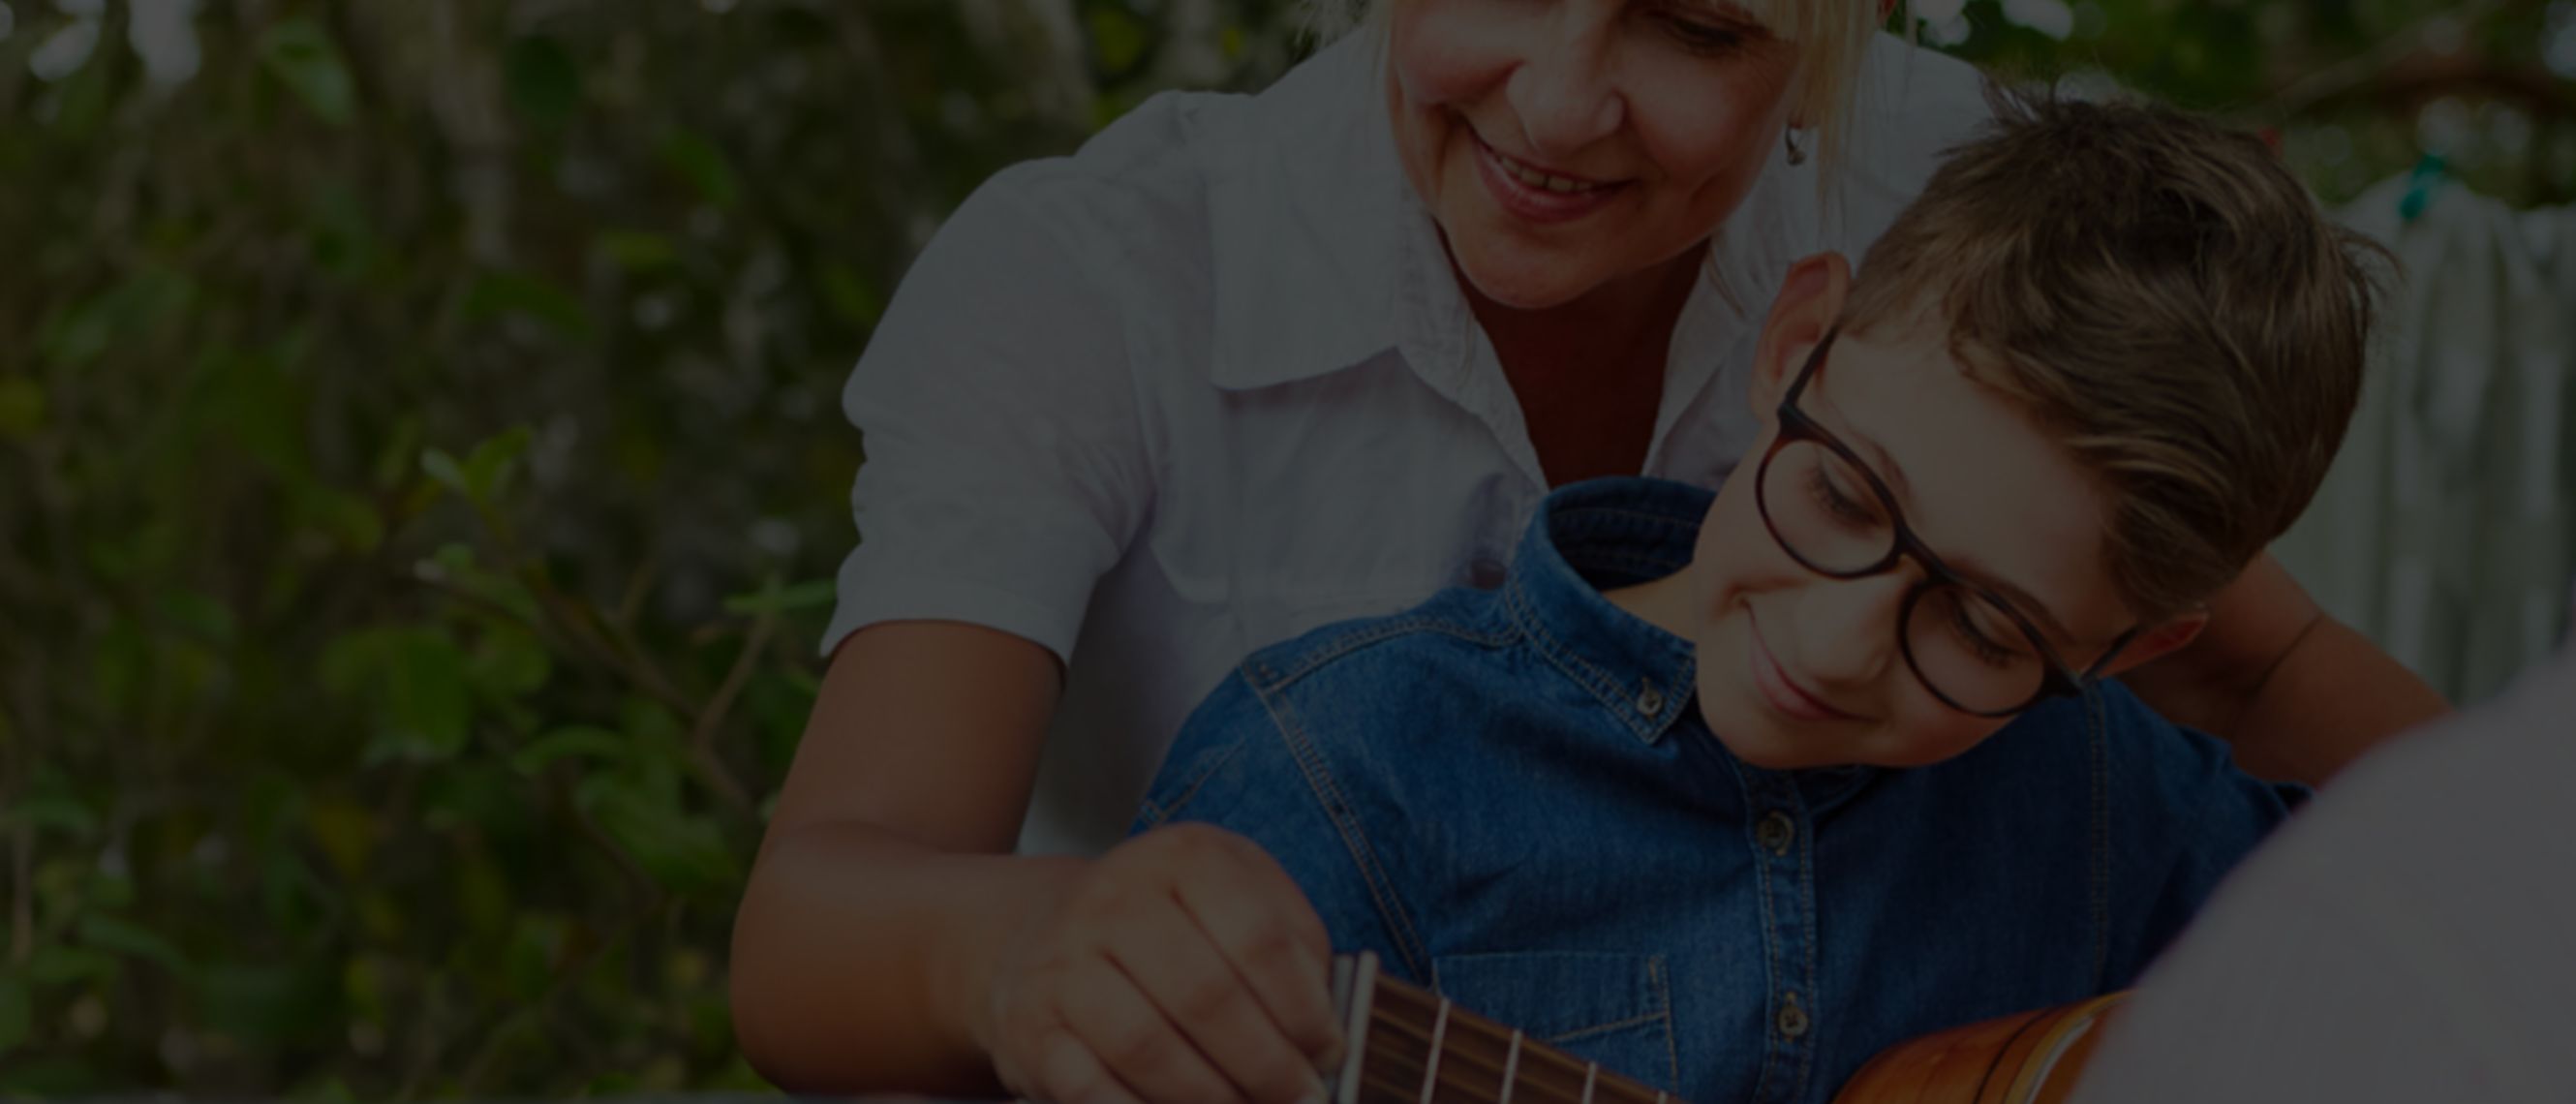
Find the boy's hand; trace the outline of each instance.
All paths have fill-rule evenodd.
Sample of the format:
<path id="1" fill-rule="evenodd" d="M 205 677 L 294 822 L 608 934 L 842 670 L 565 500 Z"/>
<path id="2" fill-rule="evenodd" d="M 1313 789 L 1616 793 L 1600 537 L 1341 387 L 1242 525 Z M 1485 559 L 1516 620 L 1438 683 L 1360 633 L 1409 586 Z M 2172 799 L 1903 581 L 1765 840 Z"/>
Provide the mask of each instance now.
<path id="1" fill-rule="evenodd" d="M 1329 941 L 1323 924 L 1292 879 L 1256 843 L 1212 826 L 1182 823 L 1139 835 L 1092 863 L 1053 906 L 1023 923 L 994 966 L 975 1030 L 1004 1085 L 1022 1097 L 1062 1104 L 1289 1104 L 1324 1096 L 1318 1071 L 1342 1046 L 1329 998 Z"/>

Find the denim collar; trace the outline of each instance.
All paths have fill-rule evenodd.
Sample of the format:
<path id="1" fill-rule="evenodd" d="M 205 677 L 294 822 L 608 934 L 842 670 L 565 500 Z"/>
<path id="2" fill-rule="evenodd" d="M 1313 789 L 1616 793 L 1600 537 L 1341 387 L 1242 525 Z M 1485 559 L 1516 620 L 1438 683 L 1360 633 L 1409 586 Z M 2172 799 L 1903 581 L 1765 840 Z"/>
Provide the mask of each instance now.
<path id="1" fill-rule="evenodd" d="M 1539 505 L 1516 553 L 1501 597 L 1510 617 L 1548 659 L 1644 741 L 1652 744 L 1690 710 L 1696 679 L 1694 645 L 1617 606 L 1602 592 L 1666 576 L 1690 564 L 1701 523 L 1714 498 L 1713 492 L 1689 484 L 1641 477 L 1615 477 L 1572 484 L 1552 492 Z"/>
<path id="2" fill-rule="evenodd" d="M 1687 483 L 1643 477 L 1613 477 L 1567 485 L 1543 499 L 1523 538 L 1501 597 L 1510 617 L 1536 648 L 1639 738 L 1651 745 L 1677 726 L 1701 735 L 1730 764 L 1749 793 L 1794 787 L 1814 812 L 1829 808 L 1854 795 L 1880 769 L 1854 765 L 1776 771 L 1736 760 L 1697 718 L 1695 645 L 1638 617 L 1608 600 L 1603 591 L 1659 579 L 1689 565 L 1715 492 Z"/>

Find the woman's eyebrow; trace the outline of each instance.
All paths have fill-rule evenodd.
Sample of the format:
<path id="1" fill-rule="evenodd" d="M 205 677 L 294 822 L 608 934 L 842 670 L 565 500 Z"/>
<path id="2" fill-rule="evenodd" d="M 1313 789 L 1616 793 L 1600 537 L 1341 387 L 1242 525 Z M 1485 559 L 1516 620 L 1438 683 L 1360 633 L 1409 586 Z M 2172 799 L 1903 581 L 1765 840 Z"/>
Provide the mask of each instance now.
<path id="1" fill-rule="evenodd" d="M 1766 36 L 1774 35 L 1768 22 L 1759 14 L 1735 0 L 1670 0 L 1673 6 L 1736 24 L 1746 31 Z"/>

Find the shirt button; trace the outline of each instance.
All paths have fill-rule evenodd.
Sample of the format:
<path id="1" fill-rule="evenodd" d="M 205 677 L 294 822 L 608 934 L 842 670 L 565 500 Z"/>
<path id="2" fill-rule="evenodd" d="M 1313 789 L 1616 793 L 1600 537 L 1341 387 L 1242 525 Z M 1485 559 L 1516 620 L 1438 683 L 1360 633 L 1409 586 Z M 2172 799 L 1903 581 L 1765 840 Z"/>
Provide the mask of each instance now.
<path id="1" fill-rule="evenodd" d="M 1649 716 L 1657 715 L 1662 711 L 1665 701 L 1663 694 L 1650 680 L 1643 683 L 1635 702 L 1638 711 Z"/>
<path id="2" fill-rule="evenodd" d="M 1802 1037 L 1811 1027 L 1809 1017 L 1801 1005 L 1795 992 L 1785 993 L 1783 1005 L 1776 1018 L 1776 1024 L 1782 1036 L 1793 1040 Z"/>
<path id="3" fill-rule="evenodd" d="M 1468 571 L 1468 584 L 1477 590 L 1492 590 L 1502 585 L 1508 574 L 1507 566 L 1498 558 L 1491 556 L 1479 556 L 1470 563 Z"/>
<path id="4" fill-rule="evenodd" d="M 1795 837 L 1795 823 L 1787 814 L 1774 810 L 1762 819 L 1757 828 L 1757 841 L 1776 855 L 1786 855 Z"/>

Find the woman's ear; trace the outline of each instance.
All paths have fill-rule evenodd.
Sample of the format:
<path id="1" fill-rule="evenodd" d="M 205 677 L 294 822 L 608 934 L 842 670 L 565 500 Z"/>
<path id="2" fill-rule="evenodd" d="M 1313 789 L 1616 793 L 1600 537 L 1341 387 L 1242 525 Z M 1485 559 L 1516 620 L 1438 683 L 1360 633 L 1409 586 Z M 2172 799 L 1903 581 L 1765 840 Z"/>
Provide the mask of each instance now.
<path id="1" fill-rule="evenodd" d="M 2209 621 L 2209 612 L 2203 608 L 2177 615 L 2142 633 L 2128 644 L 2103 672 L 2107 676 L 2115 676 L 2179 650 L 2192 642 L 2206 627 Z"/>
<path id="2" fill-rule="evenodd" d="M 1851 277 L 1849 263 L 1840 253 L 1824 252 L 1801 259 L 1791 267 L 1773 303 L 1757 345 L 1750 386 L 1754 411 L 1761 417 L 1768 418 L 1810 351 L 1823 339 L 1839 317 L 1849 292 Z"/>

